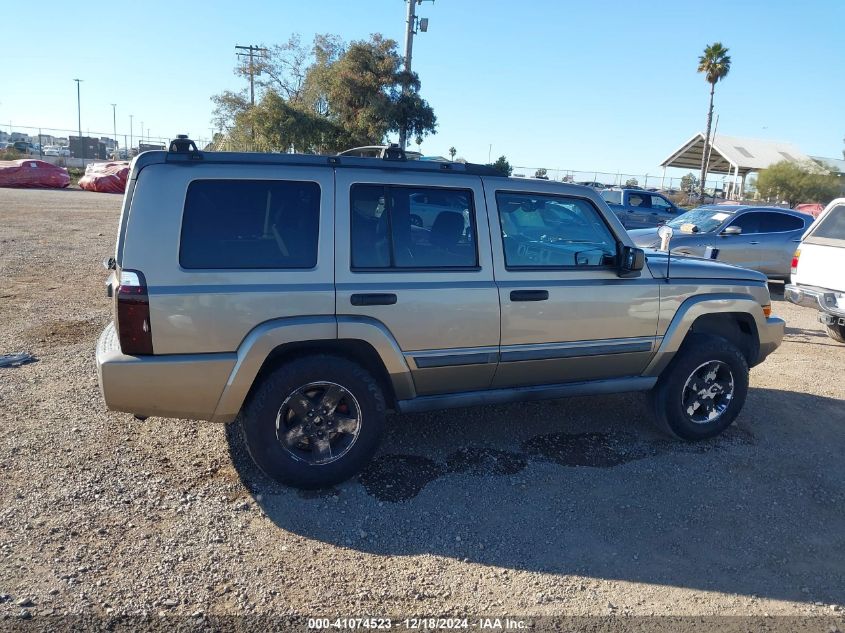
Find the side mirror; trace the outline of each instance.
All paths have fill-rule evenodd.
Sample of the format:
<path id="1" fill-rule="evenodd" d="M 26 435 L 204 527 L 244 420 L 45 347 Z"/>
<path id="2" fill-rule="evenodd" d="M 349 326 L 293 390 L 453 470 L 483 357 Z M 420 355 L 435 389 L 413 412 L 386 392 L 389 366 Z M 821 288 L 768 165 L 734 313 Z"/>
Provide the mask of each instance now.
<path id="1" fill-rule="evenodd" d="M 618 251 L 618 264 L 617 275 L 620 277 L 636 277 L 643 268 L 645 263 L 645 254 L 643 249 L 619 244 Z"/>
<path id="2" fill-rule="evenodd" d="M 721 231 L 721 235 L 725 236 L 740 235 L 742 231 L 740 226 L 730 226 Z"/>

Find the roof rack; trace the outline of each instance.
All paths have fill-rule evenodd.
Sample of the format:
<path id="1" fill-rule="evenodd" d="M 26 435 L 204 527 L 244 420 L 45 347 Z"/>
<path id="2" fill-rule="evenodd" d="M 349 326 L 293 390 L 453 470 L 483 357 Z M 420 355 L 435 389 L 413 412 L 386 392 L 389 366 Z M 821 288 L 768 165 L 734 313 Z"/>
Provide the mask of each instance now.
<path id="1" fill-rule="evenodd" d="M 148 151 L 141 154 L 136 158 L 136 168 L 140 169 L 149 164 L 198 162 L 216 164 L 315 166 L 330 166 L 336 168 L 358 168 L 447 173 L 484 176 L 502 176 L 500 172 L 489 166 L 480 164 L 408 160 L 404 157 L 404 152 L 396 146 L 398 151 L 382 158 L 363 158 L 354 156 L 239 152 L 205 152 L 198 150 L 196 144 L 185 135 L 180 135 L 170 143 L 169 151 Z"/>

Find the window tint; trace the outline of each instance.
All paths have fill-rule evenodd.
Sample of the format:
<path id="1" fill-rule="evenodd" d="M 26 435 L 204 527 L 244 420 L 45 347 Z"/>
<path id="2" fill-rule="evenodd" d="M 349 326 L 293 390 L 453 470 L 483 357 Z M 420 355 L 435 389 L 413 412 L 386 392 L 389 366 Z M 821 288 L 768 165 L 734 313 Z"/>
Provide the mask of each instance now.
<path id="1" fill-rule="evenodd" d="M 516 192 L 497 192 L 496 198 L 501 227 L 506 266 L 510 268 L 606 266 L 615 264 L 616 256 L 616 241 L 596 209 L 588 201 L 572 198 Z"/>
<path id="2" fill-rule="evenodd" d="M 782 213 L 761 213 L 761 232 L 765 233 L 774 232 L 784 232 L 804 229 L 804 222 L 800 218 Z"/>
<path id="3" fill-rule="evenodd" d="M 368 185 L 353 185 L 351 189 L 351 248 L 353 268 L 464 268 L 477 266 L 476 234 L 473 199 L 471 190 L 457 189 Z"/>
<path id="4" fill-rule="evenodd" d="M 845 238 L 845 206 L 839 205 L 830 210 L 812 232 L 812 236 L 815 237 L 841 240 Z"/>
<path id="5" fill-rule="evenodd" d="M 251 180 L 198 180 L 189 184 L 183 217 L 180 250 L 180 265 L 188 269 L 281 269 L 312 268 L 316 266 L 320 200 L 320 186 L 312 182 Z"/>
<path id="6" fill-rule="evenodd" d="M 741 232 L 743 235 L 760 233 L 761 224 L 760 219 L 763 214 L 759 213 L 753 212 L 741 215 L 733 221 L 731 222 L 730 226 L 737 226 L 741 228 Z"/>

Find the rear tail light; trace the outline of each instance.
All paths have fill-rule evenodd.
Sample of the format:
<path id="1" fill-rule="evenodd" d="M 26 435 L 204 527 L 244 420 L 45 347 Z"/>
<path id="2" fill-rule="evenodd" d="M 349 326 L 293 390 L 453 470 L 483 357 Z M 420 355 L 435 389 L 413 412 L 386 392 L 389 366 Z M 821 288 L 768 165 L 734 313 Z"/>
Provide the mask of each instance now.
<path id="1" fill-rule="evenodd" d="M 801 252 L 798 248 L 794 253 L 791 262 L 791 274 L 793 275 L 797 273 L 797 269 Z"/>
<path id="2" fill-rule="evenodd" d="M 152 338 L 150 320 L 149 300 L 145 278 L 140 271 L 128 270 L 121 270 L 116 296 L 117 313 L 116 318 L 116 326 L 122 352 L 128 355 L 136 355 L 153 354 Z"/>

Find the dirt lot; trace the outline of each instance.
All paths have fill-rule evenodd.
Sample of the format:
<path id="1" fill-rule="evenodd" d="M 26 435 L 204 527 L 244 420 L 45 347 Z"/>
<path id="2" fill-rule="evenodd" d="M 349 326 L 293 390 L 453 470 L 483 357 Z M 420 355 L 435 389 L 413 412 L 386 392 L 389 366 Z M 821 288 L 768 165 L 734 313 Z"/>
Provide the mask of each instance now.
<path id="1" fill-rule="evenodd" d="M 735 427 L 714 442 L 692 445 L 666 440 L 652 429 L 643 395 L 622 395 L 394 417 L 378 459 L 361 477 L 326 493 L 306 494 L 272 485 L 247 461 L 235 426 L 152 418 L 144 422 L 103 409 L 92 358 L 96 336 L 110 318 L 100 260 L 112 253 L 121 197 L 68 190 L 51 192 L 0 190 L 0 353 L 31 351 L 39 362 L 0 371 L 0 616 L 58 614 L 295 614 L 311 616 L 454 615 L 817 615 L 842 620 L 845 597 L 845 348 L 824 336 L 813 311 L 796 308 L 775 295 L 775 311 L 788 321 L 786 342 L 767 362 L 752 371 L 749 399 Z"/>

